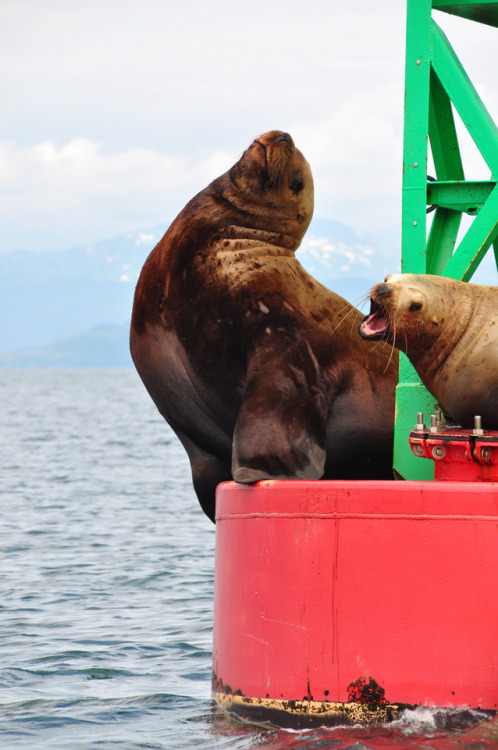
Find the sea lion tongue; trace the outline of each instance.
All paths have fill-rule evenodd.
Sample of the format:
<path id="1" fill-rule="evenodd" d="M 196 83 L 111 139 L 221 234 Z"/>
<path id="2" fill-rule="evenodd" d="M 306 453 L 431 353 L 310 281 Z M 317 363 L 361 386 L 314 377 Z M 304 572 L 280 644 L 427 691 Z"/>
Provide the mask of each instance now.
<path id="1" fill-rule="evenodd" d="M 373 287 L 370 298 L 371 306 L 369 315 L 365 316 L 359 325 L 358 330 L 359 334 L 365 339 L 382 338 L 388 331 L 388 320 L 384 309 L 378 299 L 393 292 L 394 288 L 386 282 L 382 282 Z"/>
<path id="2" fill-rule="evenodd" d="M 387 330 L 388 326 L 388 322 L 384 312 L 380 305 L 373 300 L 371 300 L 371 309 L 369 314 L 363 318 L 359 325 L 358 330 L 359 334 L 365 339 L 378 338 L 382 337 Z"/>

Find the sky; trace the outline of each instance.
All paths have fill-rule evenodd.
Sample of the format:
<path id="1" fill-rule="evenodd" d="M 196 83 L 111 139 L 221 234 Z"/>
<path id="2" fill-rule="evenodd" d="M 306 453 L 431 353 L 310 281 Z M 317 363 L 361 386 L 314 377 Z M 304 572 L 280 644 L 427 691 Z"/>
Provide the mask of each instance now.
<path id="1" fill-rule="evenodd" d="M 315 216 L 344 223 L 397 244 L 400 234 L 405 21 L 405 0 L 354 1 L 235 0 L 84 0 L 0 0 L 0 254 L 17 249 L 58 250 L 164 224 L 165 228 L 194 194 L 233 164 L 256 135 L 271 129 L 288 130 L 310 163 L 315 180 Z M 495 63 L 496 29 L 438 13 L 434 15 L 446 33 L 494 119 L 498 122 L 498 92 Z M 489 179 L 469 148 L 472 177 Z"/>

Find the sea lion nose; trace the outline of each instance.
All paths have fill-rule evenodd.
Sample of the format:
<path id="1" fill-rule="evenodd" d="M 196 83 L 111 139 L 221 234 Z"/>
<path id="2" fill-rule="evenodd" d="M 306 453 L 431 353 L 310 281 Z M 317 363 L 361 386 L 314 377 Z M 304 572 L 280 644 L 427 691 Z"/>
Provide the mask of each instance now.
<path id="1" fill-rule="evenodd" d="M 288 133 L 284 132 L 281 133 L 275 137 L 274 142 L 284 142 L 289 144 L 292 145 L 293 143 L 292 137 Z"/>
<path id="2" fill-rule="evenodd" d="M 379 297 L 385 295 L 390 294 L 394 291 L 394 287 L 387 283 L 384 282 L 377 284 L 374 290 L 375 297 Z"/>

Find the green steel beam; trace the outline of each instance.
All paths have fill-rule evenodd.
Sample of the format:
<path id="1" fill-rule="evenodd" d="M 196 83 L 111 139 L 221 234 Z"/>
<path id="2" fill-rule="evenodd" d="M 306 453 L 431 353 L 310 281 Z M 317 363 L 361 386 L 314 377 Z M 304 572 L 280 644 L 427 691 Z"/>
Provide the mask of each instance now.
<path id="1" fill-rule="evenodd" d="M 432 68 L 430 76 L 429 101 L 429 134 L 432 154 L 438 180 L 451 180 L 460 181 L 464 180 L 464 173 L 450 98 Z"/>
<path id="2" fill-rule="evenodd" d="M 437 77 L 433 69 L 431 69 L 429 94 L 429 134 L 431 149 L 437 176 L 437 182 L 428 183 L 427 203 L 438 206 L 432 222 L 426 250 L 426 269 L 428 273 L 439 274 L 451 257 L 454 249 L 461 221 L 462 214 L 454 209 L 453 205 L 444 204 L 437 192 L 429 193 L 433 188 L 452 181 L 463 185 L 464 173 L 450 98 Z"/>
<path id="3" fill-rule="evenodd" d="M 496 181 L 466 181 L 462 182 L 455 180 L 429 182 L 427 186 L 427 204 L 439 206 L 455 211 L 467 213 L 470 215 L 476 215 L 489 197 L 496 184 Z"/>
<path id="4" fill-rule="evenodd" d="M 482 207 L 446 266 L 440 275 L 444 276 L 469 281 L 486 252 L 495 241 L 498 236 L 498 186 L 496 186 L 488 199 Z"/>
<path id="5" fill-rule="evenodd" d="M 421 273 L 426 272 L 426 221 L 425 217 L 427 201 L 427 167 L 429 112 L 429 92 L 431 71 L 431 0 L 408 0 L 407 7 L 405 79 L 405 103 L 402 200 L 402 272 Z M 393 468 L 401 476 L 406 478 L 433 479 L 433 463 L 416 458 L 409 449 L 408 436 L 415 423 L 417 411 L 425 411 L 420 402 L 427 404 L 430 397 L 407 358 L 401 353 L 399 382 L 396 391 L 396 407 Z"/>
<path id="6" fill-rule="evenodd" d="M 407 17 L 402 205 L 402 272 L 432 273 L 465 280 L 470 279 L 486 251 L 493 245 L 498 266 L 498 130 L 443 33 L 431 18 L 432 8 L 498 26 L 498 3 L 494 0 L 454 0 L 448 3 L 441 0 L 407 0 Z M 434 409 L 434 400 L 423 386 L 407 358 L 402 353 L 400 363 L 400 375 L 397 389 L 394 455 L 394 470 L 406 479 L 420 479 L 433 477 L 432 463 L 415 458 L 408 447 L 408 434 L 413 427 L 417 412 L 422 411 L 427 422 Z M 454 107 L 491 171 L 491 180 L 485 183 L 465 180 L 453 114 Z M 436 181 L 427 183 L 427 159 L 428 137 L 436 171 Z M 471 225 L 455 249 L 463 212 L 475 217 Z M 426 208 L 428 204 L 436 206 L 430 232 L 426 238 Z"/>
<path id="7" fill-rule="evenodd" d="M 433 0 L 433 7 L 434 9 L 493 26 L 498 27 L 498 8 L 495 0 L 453 0 L 449 2 L 442 0 Z"/>
<path id="8" fill-rule="evenodd" d="M 455 244 L 461 221 L 462 213 L 443 207 L 438 207 L 433 219 L 427 244 L 426 263 L 427 261 L 426 272 L 428 273 L 440 275 L 453 254 Z"/>
<path id="9" fill-rule="evenodd" d="M 407 5 L 407 23 L 405 85 L 405 110 L 404 133 L 402 201 L 402 248 L 410 247 L 410 253 L 402 253 L 402 272 L 424 273 L 425 269 L 426 228 L 425 223 L 427 184 L 427 140 L 429 116 L 429 102 L 427 94 L 429 87 L 431 64 L 431 41 L 430 37 L 431 9 L 431 0 L 410 0 Z"/>
<path id="10" fill-rule="evenodd" d="M 446 37 L 436 24 L 432 22 L 432 33 L 433 57 L 432 64 L 435 72 L 444 87 L 472 138 L 489 167 L 493 175 L 498 175 L 498 130 L 496 126 L 451 47 Z"/>

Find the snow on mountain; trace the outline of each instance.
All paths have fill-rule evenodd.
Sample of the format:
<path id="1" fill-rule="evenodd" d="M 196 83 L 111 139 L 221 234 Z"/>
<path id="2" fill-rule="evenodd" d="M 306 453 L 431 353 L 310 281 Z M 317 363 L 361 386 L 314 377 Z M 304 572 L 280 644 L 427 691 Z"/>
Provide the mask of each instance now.
<path id="1" fill-rule="evenodd" d="M 133 302 L 134 289 L 145 259 L 168 227 L 161 226 L 94 243 L 54 252 L 15 251 L 0 256 L 0 318 L 5 322 L 0 328 L 0 352 L 43 347 L 65 338 L 86 333 L 101 326 L 128 326 Z M 384 248 L 382 243 L 338 222 L 314 219 L 296 255 L 306 269 L 322 283 L 352 302 L 364 296 L 372 285 L 387 273 L 398 270 L 399 260 L 393 261 L 394 251 Z"/>

